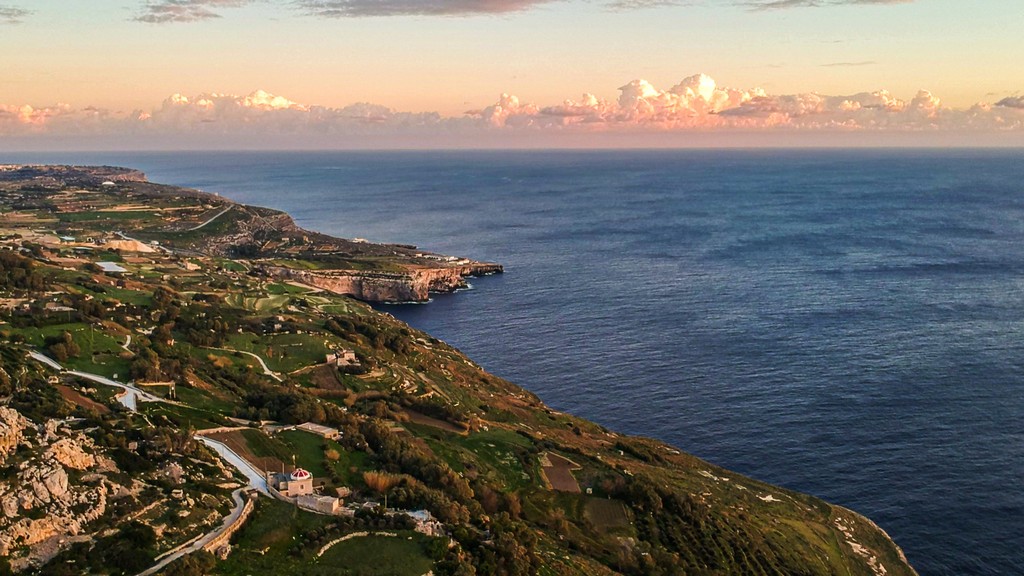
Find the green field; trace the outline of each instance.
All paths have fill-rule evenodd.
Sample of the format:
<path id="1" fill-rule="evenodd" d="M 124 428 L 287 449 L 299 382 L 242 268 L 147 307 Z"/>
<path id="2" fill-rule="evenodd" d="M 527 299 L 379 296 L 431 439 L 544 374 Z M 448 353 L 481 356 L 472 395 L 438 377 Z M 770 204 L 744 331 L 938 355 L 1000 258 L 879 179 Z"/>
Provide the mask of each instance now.
<path id="1" fill-rule="evenodd" d="M 326 525 L 336 519 L 304 512 L 284 502 L 260 497 L 256 510 L 244 528 L 234 537 L 232 554 L 215 568 L 214 573 L 229 576 L 285 573 L 298 576 L 332 576 L 336 575 L 369 576 L 420 576 L 431 570 L 433 564 L 425 551 L 432 539 L 416 533 L 403 531 L 394 537 L 372 536 L 355 538 L 333 545 L 320 559 L 315 556 L 318 546 L 308 546 L 297 556 L 288 552 L 301 542 L 295 536 Z"/>
<path id="2" fill-rule="evenodd" d="M 276 334 L 259 338 L 249 334 L 231 335 L 225 347 L 258 354 L 272 370 L 286 373 L 311 366 L 324 363 L 328 349 L 324 342 L 334 346 L 337 338 L 324 334 Z M 267 354 L 269 347 L 271 354 Z"/>
<path id="3" fill-rule="evenodd" d="M 197 430 L 220 427 L 229 423 L 216 414 L 203 410 L 185 406 L 160 403 L 143 403 L 139 405 L 141 412 L 151 417 L 164 416 L 171 420 L 178 427 L 186 429 L 191 428 Z"/>
<path id="4" fill-rule="evenodd" d="M 481 472 L 508 489 L 524 488 L 534 484 L 532 470 L 525 470 L 515 452 L 515 448 L 528 448 L 532 445 L 529 440 L 513 432 L 499 429 L 474 433 L 468 436 L 463 436 L 424 426 L 409 425 L 410 429 L 415 429 L 419 435 L 426 434 L 426 439 L 432 450 L 444 459 L 456 470 L 464 470 L 463 461 L 472 461 L 481 467 Z"/>
<path id="5" fill-rule="evenodd" d="M 83 323 L 71 323 L 47 326 L 40 328 L 8 329 L 11 334 L 21 334 L 25 339 L 26 343 L 47 355 L 53 357 L 45 348 L 44 344 L 47 338 L 60 336 L 65 331 L 69 332 L 80 349 L 78 356 L 69 358 L 62 364 L 65 368 L 93 373 L 112 378 L 116 374 L 122 380 L 126 378 L 130 361 L 119 357 L 124 350 L 120 346 L 124 341 L 123 337 L 114 337 Z"/>
<path id="6" fill-rule="evenodd" d="M 330 477 L 330 472 L 324 466 L 324 447 L 325 441 L 329 447 L 342 452 L 343 450 L 336 442 L 330 441 L 313 434 L 298 430 L 290 430 L 278 433 L 275 437 L 288 447 L 290 454 L 294 454 L 299 465 L 305 468 L 316 477 Z"/>
<path id="7" fill-rule="evenodd" d="M 323 556 L 314 562 L 313 569 L 318 570 L 312 574 L 328 574 L 370 576 L 420 576 L 431 570 L 433 563 L 425 554 L 423 549 L 426 538 L 418 533 L 399 532 L 397 537 L 371 536 L 350 539 L 335 545 L 328 549 Z"/>

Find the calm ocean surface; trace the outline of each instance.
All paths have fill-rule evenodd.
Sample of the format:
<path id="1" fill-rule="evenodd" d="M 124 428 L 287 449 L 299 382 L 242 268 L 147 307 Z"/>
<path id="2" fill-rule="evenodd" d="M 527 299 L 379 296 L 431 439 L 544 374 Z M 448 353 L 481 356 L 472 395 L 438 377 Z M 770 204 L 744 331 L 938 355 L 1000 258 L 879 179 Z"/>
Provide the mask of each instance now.
<path id="1" fill-rule="evenodd" d="M 70 154 L 0 156 L 1 161 L 102 163 L 138 166 L 155 181 L 196 187 L 241 201 L 286 210 L 304 227 L 346 237 L 416 244 L 426 249 L 504 263 L 508 274 L 474 280 L 475 290 L 437 297 L 429 306 L 384 306 L 395 315 L 457 346 L 486 368 L 539 394 L 549 404 L 620 431 L 657 437 L 722 466 L 845 505 L 871 517 L 894 537 L 922 575 L 1024 574 L 1024 151 L 652 151 L 628 152 Z"/>

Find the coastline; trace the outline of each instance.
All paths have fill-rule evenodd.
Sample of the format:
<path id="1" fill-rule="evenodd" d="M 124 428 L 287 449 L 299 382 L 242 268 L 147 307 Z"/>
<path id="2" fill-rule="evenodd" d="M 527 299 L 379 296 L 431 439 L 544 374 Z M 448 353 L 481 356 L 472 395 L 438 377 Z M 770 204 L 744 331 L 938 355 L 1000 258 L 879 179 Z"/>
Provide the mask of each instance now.
<path id="1" fill-rule="evenodd" d="M 623 457 L 623 451 L 628 448 L 636 452 L 626 451 L 634 457 L 640 458 L 640 461 L 625 459 L 616 461 L 614 450 L 606 451 L 608 447 L 597 440 L 600 436 L 596 430 L 603 429 L 592 424 L 566 414 L 560 414 L 547 408 L 524 390 L 513 384 L 502 382 L 489 381 L 488 384 L 493 387 L 489 397 L 495 397 L 497 393 L 508 396 L 503 401 L 509 401 L 519 412 L 510 412 L 514 414 L 520 414 L 527 419 L 537 417 L 536 411 L 543 411 L 547 413 L 549 418 L 564 418 L 567 426 L 575 423 L 575 427 L 568 430 L 552 428 L 541 433 L 532 433 L 532 431 L 518 430 L 526 432 L 523 436 L 533 442 L 547 438 L 546 442 L 555 442 L 564 444 L 566 447 L 571 446 L 576 450 L 584 450 L 585 455 L 588 451 L 601 449 L 596 454 L 596 461 L 602 462 L 613 465 L 615 469 L 624 469 L 627 476 L 632 477 L 637 473 L 633 470 L 650 469 L 644 474 L 660 474 L 663 470 L 667 474 L 671 473 L 674 479 L 678 473 L 680 479 L 685 479 L 687 483 L 692 482 L 688 477 L 689 471 L 698 470 L 696 476 L 709 479 L 716 485 L 724 484 L 723 480 L 726 474 L 733 479 L 740 480 L 745 484 L 757 487 L 759 493 L 770 489 L 766 486 L 756 481 L 740 478 L 715 466 L 697 461 L 690 456 L 670 451 L 663 443 L 651 443 L 643 442 L 639 439 L 629 439 L 615 435 L 605 430 L 600 434 L 606 434 L 608 438 L 619 439 L 613 446 L 624 446 L 617 450 L 618 456 Z M 251 211 L 261 218 L 265 218 L 272 215 L 275 221 L 291 221 L 290 215 L 250 206 L 238 205 L 242 212 Z M 463 274 L 466 270 L 451 266 L 451 268 L 444 269 L 437 275 L 450 281 L 458 276 L 459 282 L 465 282 Z M 580 437 L 580 426 L 586 426 L 587 432 L 584 438 L 587 448 L 582 448 L 574 444 L 583 441 L 573 438 L 573 435 Z M 763 506 L 767 509 L 771 507 L 773 502 L 779 502 L 780 500 L 772 498 L 769 491 L 769 496 L 759 498 L 767 504 L 743 504 Z M 789 499 L 795 499 L 798 495 L 789 491 L 772 487 L 771 491 L 777 494 L 782 494 Z M 496 426 L 500 423 L 515 428 L 515 424 L 524 424 L 524 421 L 514 419 L 510 422 L 496 421 L 485 424 Z M 365 272 L 358 271 L 357 277 L 375 278 L 383 273 Z M 400 274 L 394 277 L 382 276 L 393 282 L 405 282 Z M 722 490 L 722 486 L 714 486 L 708 485 L 708 489 L 716 491 Z M 886 540 L 897 549 L 896 544 L 886 534 Z M 670 456 L 650 456 L 650 454 L 659 454 L 666 451 Z M 430 279 L 422 283 L 428 287 L 427 298 L 429 295 Z M 515 399 L 524 394 L 527 400 L 510 401 Z M 291 269 L 287 269 L 290 273 L 277 273 L 283 276 L 291 274 Z M 482 388 L 477 394 L 485 393 L 487 388 Z M 216 207 L 214 213 L 220 213 L 221 208 Z M 444 348 L 448 347 L 440 341 L 438 345 Z M 298 228 L 290 228 L 288 232 L 295 232 Z M 228 254 L 227 249 L 219 254 Z M 346 293 L 342 290 L 333 293 Z M 300 231 L 309 234 L 316 234 L 305 231 Z M 528 424 L 525 429 L 532 429 Z M 401 329 L 409 329 L 408 325 Z M 901 564 L 906 564 L 904 558 Z M 487 379 L 494 378 L 487 375 Z M 686 476 L 682 471 L 686 469 Z M 838 509 L 838 505 L 832 507 Z M 457 387 L 464 384 L 459 383 Z M 714 474 L 709 470 L 714 470 Z M 339 239 L 330 239 L 334 241 Z M 467 358 L 466 362 L 470 362 Z M 745 488 L 741 490 L 749 490 Z"/>

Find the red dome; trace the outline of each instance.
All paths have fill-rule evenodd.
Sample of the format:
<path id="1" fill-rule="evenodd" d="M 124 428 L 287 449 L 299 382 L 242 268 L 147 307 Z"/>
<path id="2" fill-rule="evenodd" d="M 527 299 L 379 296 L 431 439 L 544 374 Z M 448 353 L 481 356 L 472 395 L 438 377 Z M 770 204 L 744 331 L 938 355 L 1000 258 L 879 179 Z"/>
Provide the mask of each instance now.
<path id="1" fill-rule="evenodd" d="M 312 477 L 311 473 L 301 468 L 296 468 L 291 474 L 291 480 L 295 481 L 308 479 Z"/>

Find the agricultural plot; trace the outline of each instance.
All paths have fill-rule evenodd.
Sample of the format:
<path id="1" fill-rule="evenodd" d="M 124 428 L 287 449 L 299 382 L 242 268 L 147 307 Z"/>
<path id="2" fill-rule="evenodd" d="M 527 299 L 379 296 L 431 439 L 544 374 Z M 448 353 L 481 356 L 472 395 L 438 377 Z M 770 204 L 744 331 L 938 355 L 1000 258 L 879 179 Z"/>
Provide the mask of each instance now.
<path id="1" fill-rule="evenodd" d="M 547 484 L 553 490 L 580 494 L 581 490 L 578 483 L 573 475 L 573 471 L 582 470 L 581 466 L 568 459 L 550 452 L 541 455 L 540 459 L 541 469 Z"/>
<path id="2" fill-rule="evenodd" d="M 588 498 L 584 508 L 584 514 L 586 518 L 597 530 L 605 533 L 628 530 L 630 526 L 630 521 L 624 505 L 618 500 L 599 498 Z"/>
<path id="3" fill-rule="evenodd" d="M 231 293 L 225 299 L 227 304 L 253 312 L 262 313 L 270 312 L 284 307 L 290 301 L 290 295 L 285 295 L 255 296 L 238 293 Z"/>
<path id="4" fill-rule="evenodd" d="M 265 472 L 270 471 L 281 471 L 285 469 L 285 464 L 284 460 L 288 460 L 290 469 L 290 458 L 283 446 L 275 442 L 265 434 L 257 430 L 236 430 L 208 435 L 212 439 L 224 443 L 233 451 L 255 467 Z"/>

